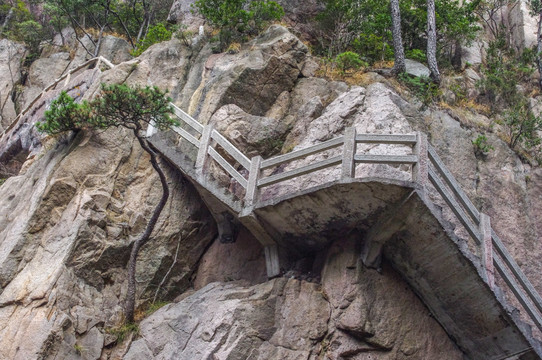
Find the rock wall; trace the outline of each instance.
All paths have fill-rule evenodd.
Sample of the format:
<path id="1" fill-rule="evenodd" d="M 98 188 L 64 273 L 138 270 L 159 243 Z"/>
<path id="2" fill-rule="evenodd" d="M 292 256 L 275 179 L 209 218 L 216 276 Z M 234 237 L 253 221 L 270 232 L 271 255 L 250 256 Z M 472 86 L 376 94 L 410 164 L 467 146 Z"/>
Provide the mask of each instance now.
<path id="1" fill-rule="evenodd" d="M 22 45 L 6 39 L 0 39 L 0 72 L 2 75 L 0 78 L 0 132 L 9 125 L 10 121 L 15 118 L 16 114 L 15 104 L 13 100 L 13 91 L 16 91 L 15 86 L 21 81 L 21 75 L 20 71 L 21 63 L 25 53 L 25 49 Z"/>
<path id="2" fill-rule="evenodd" d="M 526 0 L 520 0 L 510 5 L 508 11 L 508 21 L 510 30 L 511 44 L 519 51 L 526 48 L 531 48 L 537 44 L 537 39 L 538 19 L 531 15 L 528 3 Z"/>
<path id="3" fill-rule="evenodd" d="M 234 245 L 217 243 L 215 223 L 192 186 L 164 162 L 173 192 L 151 241 L 140 254 L 137 277 L 140 304 L 152 298 L 171 265 L 175 264 L 159 292 L 159 300 L 176 300 L 142 321 L 138 337 L 122 344 L 112 330 L 121 320 L 121 307 L 126 288 L 126 263 L 131 243 L 141 232 L 160 194 L 157 179 L 144 153 L 126 131 L 116 130 L 100 133 L 80 133 L 56 139 L 44 138 L 31 129 L 58 91 L 48 94 L 8 137 L 30 155 L 17 174 L 0 186 L 0 359 L 69 358 L 99 359 L 202 358 L 318 359 L 461 359 L 461 353 L 398 274 L 385 262 L 382 274 L 364 268 L 357 262 L 360 244 L 348 236 L 315 254 L 298 254 L 282 277 L 266 282 L 262 247 L 244 230 Z M 444 111 L 425 109 L 420 103 L 402 98 L 384 78 L 372 74 L 370 84 L 362 87 L 313 77 L 314 63 L 302 42 L 281 26 L 274 26 L 242 48 L 238 54 L 212 54 L 211 46 L 199 37 L 189 48 L 177 40 L 154 45 L 138 58 L 126 61 L 108 71 L 88 70 L 66 85 L 72 95 L 87 99 L 94 95 L 102 82 L 157 86 L 169 90 L 174 102 L 204 123 L 210 122 L 248 155 L 270 155 L 323 141 L 342 133 L 346 126 L 355 126 L 359 132 L 406 133 L 423 130 L 476 204 L 495 219 L 493 224 L 536 287 L 542 292 L 542 281 L 537 275 L 540 252 L 541 171 L 527 167 L 497 136 L 489 136 L 495 151 L 486 157 L 477 156 L 471 142 L 477 134 L 462 117 Z M 403 178 L 409 168 L 368 166 L 357 169 L 362 174 L 381 172 Z M 316 185 L 320 179 L 307 177 L 286 186 L 301 188 Z M 268 196 L 285 190 L 277 187 L 270 188 Z M 384 150 L 377 146 L 364 149 L 374 153 Z M 322 176 L 336 176 L 332 170 Z M 7 146 L 2 137 L 0 150 Z"/>
<path id="4" fill-rule="evenodd" d="M 321 254 L 323 261 L 321 284 L 283 277 L 250 287 L 237 283 L 211 283 L 180 301 L 166 306 L 141 323 L 140 330 L 141 338 L 132 343 L 124 359 L 139 360 L 155 358 L 178 359 L 200 359 L 209 358 L 232 359 L 447 359 L 462 359 L 462 353 L 458 350 L 419 300 L 390 267 L 386 265 L 382 274 L 364 268 L 359 261 L 360 243 L 354 238 L 345 238 Z M 407 309 L 400 304 L 409 304 Z"/>

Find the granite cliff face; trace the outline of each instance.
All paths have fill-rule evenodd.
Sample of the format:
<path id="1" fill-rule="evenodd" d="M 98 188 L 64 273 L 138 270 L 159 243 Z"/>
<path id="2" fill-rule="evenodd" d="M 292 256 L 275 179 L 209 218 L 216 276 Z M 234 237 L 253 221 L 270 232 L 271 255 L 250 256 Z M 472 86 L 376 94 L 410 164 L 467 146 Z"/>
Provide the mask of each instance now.
<path id="1" fill-rule="evenodd" d="M 160 195 L 156 177 L 145 155 L 127 132 L 120 130 L 47 138 L 34 131 L 33 124 L 42 118 L 45 107 L 59 92 L 61 87 L 46 94 L 0 141 L 0 161 L 15 173 L 0 188 L 0 359 L 409 359 L 463 359 L 463 354 L 401 277 L 385 261 L 382 273 L 366 269 L 359 262 L 360 243 L 351 235 L 316 253 L 299 256 L 279 279 L 266 280 L 263 249 L 247 231 L 241 230 L 235 244 L 221 244 L 216 238 L 216 223 L 190 183 L 164 161 L 172 193 L 151 242 L 143 249 L 138 262 L 138 296 L 142 305 L 155 296 L 170 303 L 141 321 L 139 334 L 121 341 L 113 329 L 121 322 L 122 302 L 126 289 L 126 265 L 131 244 L 141 231 Z M 538 275 L 542 233 L 542 170 L 525 165 L 496 135 L 487 134 L 494 149 L 487 157 L 477 155 L 471 141 L 477 137 L 476 122 L 489 121 L 483 117 L 427 108 L 398 94 L 385 78 L 370 73 L 358 87 L 315 77 L 316 65 L 304 44 L 284 27 L 274 25 L 235 54 L 214 54 L 204 38 L 196 38 L 189 47 L 176 40 L 154 45 L 137 59 L 130 59 L 116 38 L 101 53 L 119 65 L 111 70 L 85 69 L 63 86 L 73 97 L 91 98 L 102 82 L 157 86 L 169 90 L 174 102 L 203 123 L 214 122 L 217 129 L 248 155 L 268 155 L 303 147 L 343 134 L 345 127 L 355 126 L 359 132 L 402 133 L 423 130 L 477 206 L 492 217 L 495 228 L 536 288 L 542 292 L 542 280 Z M 53 53 L 31 68 L 32 85 L 22 92 L 21 109 L 34 92 L 73 65 L 83 62 L 83 55 L 71 59 L 67 54 Z M 15 105 L 6 104 L 1 124 L 6 129 L 15 112 Z M 307 177 L 287 185 L 302 188 L 317 184 L 320 179 Z M 0 69 L 10 66 L 9 59 L 0 56 Z M 389 170 L 394 177 L 405 176 L 401 168 Z M 370 175 L 372 167 L 358 169 Z M 0 85 L 11 88 L 15 82 Z"/>

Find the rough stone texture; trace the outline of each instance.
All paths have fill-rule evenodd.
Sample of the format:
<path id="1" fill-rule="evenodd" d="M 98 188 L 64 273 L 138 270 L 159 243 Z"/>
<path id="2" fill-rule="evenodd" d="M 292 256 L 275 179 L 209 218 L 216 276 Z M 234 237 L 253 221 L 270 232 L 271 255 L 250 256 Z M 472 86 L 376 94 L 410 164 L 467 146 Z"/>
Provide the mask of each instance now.
<path id="1" fill-rule="evenodd" d="M 217 131 L 226 136 L 232 141 L 234 145 L 250 158 L 256 155 L 261 155 L 266 157 L 270 154 L 275 153 L 281 149 L 283 141 L 289 129 L 287 124 L 281 121 L 280 117 L 264 117 L 249 115 L 236 105 L 231 104 L 223 107 L 217 110 L 209 122 L 216 124 Z"/>
<path id="2" fill-rule="evenodd" d="M 476 39 L 472 44 L 468 46 L 462 47 L 461 57 L 462 67 L 464 68 L 468 64 L 477 68 L 482 64 L 485 54 L 485 50 L 487 47 L 487 42 L 480 39 Z"/>
<path id="3" fill-rule="evenodd" d="M 107 35 L 102 38 L 100 46 L 100 50 L 98 54 L 103 56 L 113 63 L 116 64 L 127 61 L 133 57 L 128 53 L 132 49 L 130 45 L 126 40 L 111 35 Z M 93 57 L 95 47 L 88 37 L 82 37 L 81 41 L 85 47 L 78 43 L 74 58 L 75 63 L 81 63 Z M 87 50 L 91 53 L 90 55 Z"/>
<path id="4" fill-rule="evenodd" d="M 28 75 L 24 90 L 18 102 L 23 110 L 35 97 L 41 93 L 42 89 L 52 83 L 58 78 L 60 77 L 72 67 L 74 67 L 69 53 L 65 52 L 60 52 L 58 53 L 54 53 L 47 57 L 43 57 L 38 59 L 33 62 L 28 71 Z"/>
<path id="5" fill-rule="evenodd" d="M 25 53 L 25 47 L 18 43 L 5 39 L 0 39 L 0 74 L 2 74 L 0 77 L 0 132 L 6 128 L 16 116 L 15 105 L 12 100 L 12 92 L 20 80 L 20 72 L 21 62 Z"/>
<path id="6" fill-rule="evenodd" d="M 259 242 L 245 229 L 241 229 L 234 243 L 230 244 L 224 244 L 217 240 L 212 245 L 205 253 L 200 262 L 194 282 L 194 288 L 197 290 L 212 282 L 222 282 L 244 280 L 251 284 L 257 284 L 267 280 L 263 249 Z"/>
<path id="7" fill-rule="evenodd" d="M 296 33 L 305 38 L 312 40 L 316 39 L 319 34 L 316 28 L 314 19 L 317 14 L 324 9 L 324 3 L 317 0 L 279 0 L 277 2 L 282 6 L 285 12 L 285 18 L 283 19 L 294 31 Z"/>
<path id="8" fill-rule="evenodd" d="M 47 93 L 43 96 L 33 105 L 32 109 L 23 116 L 13 128 L 0 138 L 0 163 L 5 171 L 9 175 L 14 175 L 18 174 L 24 163 L 29 166 L 42 149 L 41 137 L 34 126 L 37 121 L 42 120 L 46 109 L 54 98 L 56 98 L 62 89 L 66 90 L 68 94 L 78 101 L 81 100 L 87 89 L 98 79 L 99 73 L 97 70 L 86 70 L 71 78 L 70 82 L 65 86 Z"/>
<path id="9" fill-rule="evenodd" d="M 7 202 L 2 214 L 2 269 L 0 303 L 0 318 L 4 319 L 0 336 L 0 346 L 7 357 L 14 359 L 27 359 L 39 356 L 48 357 L 71 358 L 66 346 L 60 346 L 62 339 L 75 335 L 80 337 L 97 326 L 100 332 L 117 324 L 121 314 L 120 302 L 124 295 L 125 268 L 130 242 L 144 230 L 145 221 L 160 196 L 159 188 L 155 188 L 157 178 L 142 151 L 132 147 L 133 141 L 125 132 L 83 138 L 79 137 L 69 146 L 65 144 L 29 168 L 25 175 L 10 178 L 0 189 L 1 195 Z M 177 243 L 182 240 L 180 251 L 182 255 L 162 290 L 163 297 L 176 287 L 186 288 L 196 263 L 214 234 L 213 227 L 193 189 L 174 173 L 168 170 L 173 194 L 160 220 L 152 245 L 143 249 L 139 259 L 138 274 L 138 296 L 151 296 L 173 260 L 173 254 Z M 26 323 L 36 322 L 35 316 L 44 318 L 53 314 L 52 320 L 39 322 L 48 328 L 24 327 Z M 23 350 L 18 346 L 20 337 L 30 339 Z M 72 324 L 73 330 L 54 319 L 62 319 Z M 91 338 L 82 338 L 81 343 L 96 342 L 95 335 Z M 183 239 L 193 229 L 197 229 L 192 237 Z M 25 185 L 31 189 L 21 192 Z M 39 330 L 40 336 L 32 335 Z"/>
<path id="10" fill-rule="evenodd" d="M 409 59 L 405 59 L 406 71 L 409 74 L 413 76 L 420 77 L 429 77 L 430 75 L 430 70 L 424 65 L 423 64 L 413 60 Z"/>
<path id="11" fill-rule="evenodd" d="M 508 14 L 509 29 L 511 29 L 511 43 L 516 49 L 520 51 L 525 48 L 530 48 L 537 43 L 537 37 L 538 19 L 530 15 L 529 6 L 526 0 L 520 0 L 509 5 Z"/>
<path id="12" fill-rule="evenodd" d="M 145 155 L 126 131 L 112 131 L 94 135 L 81 133 L 74 139 L 67 137 L 52 148 L 51 142 L 45 142 L 33 129 L 33 124 L 42 118 L 45 106 L 58 94 L 59 89 L 46 95 L 9 135 L 2 138 L 2 150 L 12 149 L 33 154 L 23 166 L 19 176 L 10 177 L 0 188 L 3 205 L 0 215 L 0 346 L 2 359 L 75 358 L 75 344 L 86 350 L 84 358 L 98 358 L 102 354 L 106 329 L 118 325 L 121 318 L 121 302 L 125 294 L 125 269 L 131 242 L 143 231 L 146 220 L 160 196 L 157 177 Z M 214 224 L 192 187 L 164 163 L 171 185 L 172 195 L 159 221 L 152 244 L 141 251 L 137 275 L 139 299 L 152 298 L 158 285 L 173 262 L 177 243 L 182 240 L 179 250 L 180 256 L 160 291 L 160 298 L 176 297 L 179 289 L 187 289 L 197 263 L 215 234 Z M 71 95 L 76 97 L 89 96 L 102 81 L 97 70 L 91 70 L 71 80 L 67 87 Z M 85 93 L 91 83 L 95 87 Z"/>
<path id="13" fill-rule="evenodd" d="M 273 25 L 259 37 L 249 44 L 247 50 L 234 55 L 224 54 L 219 54 L 209 57 L 201 76 L 200 85 L 190 100 L 191 104 L 188 108 L 190 112 L 199 118 L 200 122 L 206 123 L 215 111 L 224 105 L 233 103 L 249 114 L 263 116 L 272 106 L 278 96 L 285 91 L 289 91 L 293 88 L 302 68 L 308 49 L 301 41 L 281 26 Z M 199 105 L 193 106 L 194 102 Z"/>
<path id="14" fill-rule="evenodd" d="M 194 14 L 192 11 L 192 6 L 195 2 L 195 0 L 176 0 L 173 4 L 168 16 L 168 22 L 176 22 L 180 24 L 187 26 L 187 30 L 191 31 L 198 32 L 200 26 L 204 25 L 205 21 L 198 13 Z"/>
<path id="15" fill-rule="evenodd" d="M 185 359 L 207 358 L 230 359 L 393 359 L 424 358 L 461 359 L 462 355 L 416 297 L 390 267 L 385 267 L 383 274 L 364 269 L 358 262 L 357 240 L 351 239 L 338 242 L 321 255 L 324 260 L 322 285 L 294 279 L 280 278 L 255 286 L 247 287 L 232 283 L 212 283 L 181 301 L 166 306 L 141 323 L 140 330 L 141 338 L 133 343 L 124 359 L 172 358 Z M 397 311 L 405 303 L 409 304 L 408 308 Z"/>

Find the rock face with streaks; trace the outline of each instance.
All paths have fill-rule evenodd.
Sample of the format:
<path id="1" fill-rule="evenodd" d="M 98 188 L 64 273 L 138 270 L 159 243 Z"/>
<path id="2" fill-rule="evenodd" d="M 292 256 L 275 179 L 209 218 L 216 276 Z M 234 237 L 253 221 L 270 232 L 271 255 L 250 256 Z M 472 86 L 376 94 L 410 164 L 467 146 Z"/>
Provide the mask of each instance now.
<path id="1" fill-rule="evenodd" d="M 15 97 L 13 96 L 16 89 L 16 85 L 20 82 L 21 78 L 20 70 L 22 60 L 25 55 L 25 49 L 23 45 L 6 39 L 0 39 L 0 74 L 3 74 L 0 78 L 0 131 L 4 130 L 16 116 L 16 105 L 13 100 Z"/>
<path id="2" fill-rule="evenodd" d="M 398 359 L 421 358 L 462 359 L 462 355 L 416 297 L 393 270 L 386 266 L 382 274 L 364 268 L 359 262 L 359 244 L 351 237 L 335 243 L 324 253 L 321 284 L 283 277 L 250 287 L 237 283 L 211 283 L 177 303 L 166 306 L 141 323 L 140 330 L 141 338 L 133 342 L 124 359 L 134 360 L 155 358 L 176 359 L 216 358 L 235 359 Z M 397 305 L 409 303 L 409 310 L 397 311 Z"/>
<path id="3" fill-rule="evenodd" d="M 137 275 L 140 316 L 154 297 L 171 303 L 141 321 L 139 335 L 120 340 L 116 328 L 122 321 L 122 300 L 126 291 L 126 265 L 131 244 L 142 231 L 160 195 L 157 177 L 144 153 L 128 132 L 118 129 L 98 133 L 84 132 L 52 138 L 36 133 L 33 126 L 62 88 L 79 100 L 94 97 L 102 83 L 125 83 L 129 85 L 155 85 L 169 90 L 174 103 L 204 123 L 210 123 L 248 156 L 269 156 L 313 145 L 343 134 L 346 127 L 355 127 L 359 133 L 404 134 L 423 130 L 477 207 L 492 216 L 494 227 L 539 291 L 542 281 L 537 275 L 541 248 L 542 171 L 526 166 L 496 135 L 487 135 L 495 150 L 485 157 L 477 154 L 472 143 L 477 134 L 463 118 L 441 110 L 427 109 L 400 96 L 385 79 L 371 73 L 372 83 L 362 87 L 315 77 L 307 47 L 283 26 L 274 25 L 233 54 L 213 54 L 211 44 L 201 37 L 188 46 L 177 40 L 155 44 L 138 58 L 123 57 L 125 46 L 112 39 L 108 53 L 120 63 L 111 70 L 85 69 L 43 96 L 13 128 L 0 138 L 0 163 L 15 172 L 0 187 L 0 359 L 359 359 L 463 359 L 463 354 L 401 277 L 385 260 L 381 274 L 359 264 L 360 240 L 352 233 L 315 252 L 296 254 L 278 279 L 266 279 L 264 249 L 246 229 L 241 229 L 234 245 L 216 242 L 216 224 L 194 187 L 163 160 L 172 194 L 149 244 L 140 253 Z M 55 53 L 38 60 L 30 71 L 32 86 L 23 91 L 27 98 L 71 66 L 67 53 Z M 269 197 L 314 186 L 339 174 L 339 169 L 332 169 L 269 188 L 261 195 Z M 409 167 L 368 165 L 357 167 L 358 176 L 382 176 L 406 179 L 412 175 Z M 391 153 L 388 144 L 359 148 L 368 154 Z M 401 146 L 392 148 L 397 155 L 412 150 Z M 314 159 L 298 160 L 298 166 Z M 0 72 L 4 64 L 0 49 Z M 285 171 L 295 163 L 276 170 Z M 187 155 L 195 155 L 187 146 Z"/>

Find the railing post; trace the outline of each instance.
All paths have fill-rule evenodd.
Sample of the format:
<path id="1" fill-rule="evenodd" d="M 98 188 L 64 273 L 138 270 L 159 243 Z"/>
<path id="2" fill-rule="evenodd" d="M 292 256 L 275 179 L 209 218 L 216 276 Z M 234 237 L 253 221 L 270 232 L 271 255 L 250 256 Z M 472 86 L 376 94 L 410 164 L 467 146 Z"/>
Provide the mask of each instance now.
<path id="1" fill-rule="evenodd" d="M 257 183 L 260 176 L 260 169 L 262 160 L 261 156 L 256 156 L 251 159 L 251 163 L 249 171 L 248 183 L 246 191 L 245 200 L 245 206 L 252 206 L 257 202 L 259 194 Z"/>
<path id="2" fill-rule="evenodd" d="M 146 137 L 149 138 L 151 137 L 158 132 L 158 128 L 157 130 L 154 126 L 155 122 L 156 121 L 152 120 L 151 121 L 148 125 L 146 132 Z"/>
<path id="3" fill-rule="evenodd" d="M 356 131 L 355 127 L 348 127 L 345 132 L 342 159 L 342 172 L 341 179 L 350 179 L 355 177 L 355 165 L 356 143 Z"/>
<path id="4" fill-rule="evenodd" d="M 265 256 L 266 264 L 267 275 L 269 279 L 276 277 L 280 274 L 280 260 L 278 250 L 278 246 L 276 244 L 264 246 L 264 252 Z"/>
<path id="5" fill-rule="evenodd" d="M 417 132 L 417 142 L 414 148 L 414 154 L 418 156 L 418 161 L 413 167 L 413 181 L 419 183 L 424 189 L 428 182 L 428 168 L 429 164 L 428 151 L 428 145 L 427 136 L 421 132 Z"/>
<path id="6" fill-rule="evenodd" d="M 493 249 L 490 218 L 487 214 L 480 213 L 480 222 L 479 227 L 481 238 L 480 237 L 481 243 L 480 242 L 481 252 L 481 261 L 482 267 L 485 273 L 485 277 L 487 282 L 489 286 L 493 289 L 495 281 L 494 275 L 493 254 Z"/>
<path id="7" fill-rule="evenodd" d="M 208 153 L 208 149 L 210 145 L 211 141 L 211 137 L 213 129 L 213 125 L 209 124 L 204 127 L 202 135 L 200 139 L 200 146 L 198 152 L 196 161 L 195 166 L 197 174 L 202 174 L 204 170 Z"/>

